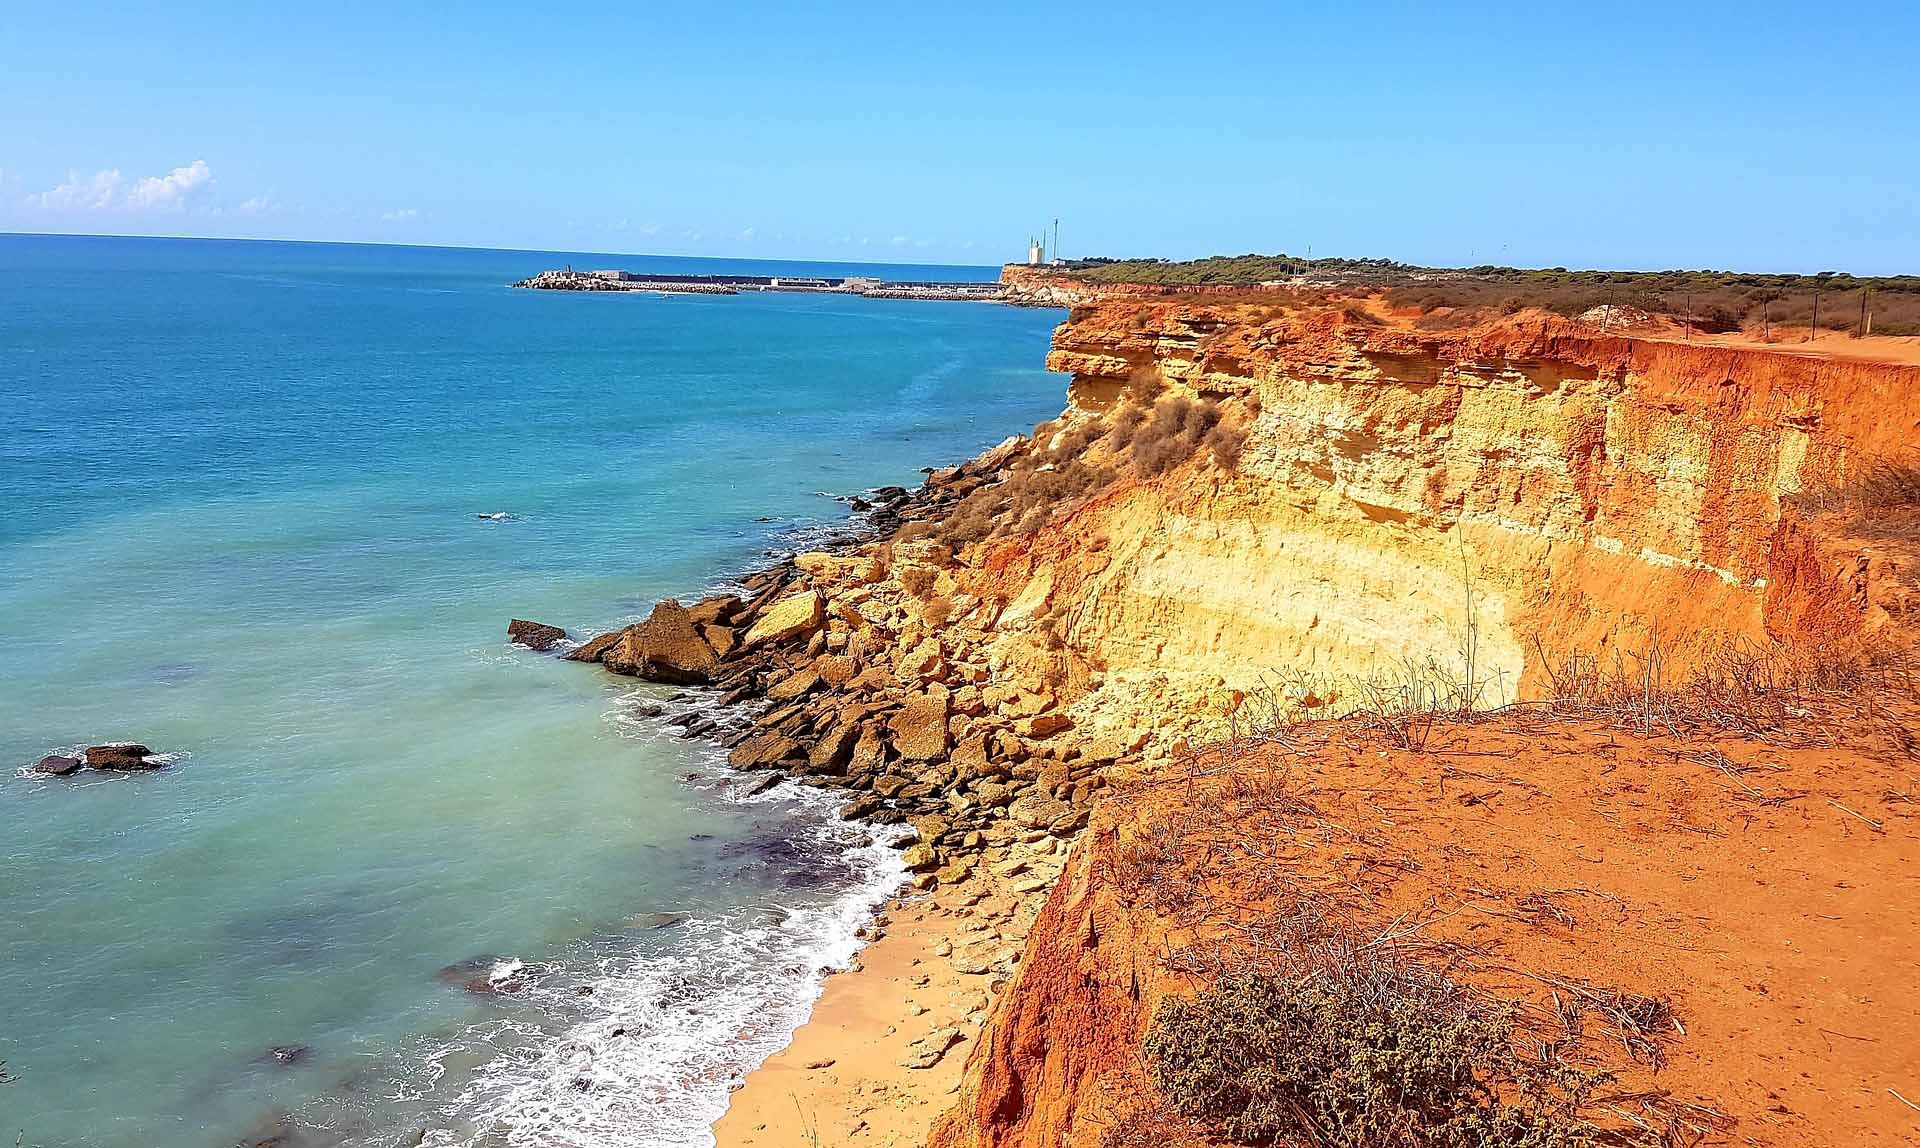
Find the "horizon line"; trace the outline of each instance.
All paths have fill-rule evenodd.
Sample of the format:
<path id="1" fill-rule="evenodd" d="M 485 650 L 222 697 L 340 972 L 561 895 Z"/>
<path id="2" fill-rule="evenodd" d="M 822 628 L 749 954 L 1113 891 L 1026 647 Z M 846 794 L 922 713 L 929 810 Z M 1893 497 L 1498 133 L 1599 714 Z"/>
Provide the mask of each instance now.
<path id="1" fill-rule="evenodd" d="M 935 266 L 989 269 L 1006 266 L 1010 261 L 981 264 L 935 262 L 903 262 L 895 260 L 733 256 L 639 252 L 625 252 L 482 246 L 463 244 L 407 243 L 372 241 L 303 239 L 274 237 L 254 237 L 40 231 L 0 231 L 0 238 L 70 238 L 297 244 L 458 251 L 479 251 L 521 254 L 568 255 L 592 255 L 616 258 L 698 259 L 750 263 L 841 263 L 880 266 Z"/>

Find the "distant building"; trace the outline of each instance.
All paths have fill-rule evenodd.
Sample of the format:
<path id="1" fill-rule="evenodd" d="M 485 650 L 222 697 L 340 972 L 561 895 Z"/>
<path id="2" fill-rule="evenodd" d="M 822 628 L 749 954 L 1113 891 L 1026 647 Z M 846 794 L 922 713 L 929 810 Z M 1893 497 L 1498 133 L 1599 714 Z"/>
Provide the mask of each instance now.
<path id="1" fill-rule="evenodd" d="M 1046 263 L 1044 244 L 1036 240 L 1030 243 L 1029 253 L 1027 261 L 1028 266 L 1039 266 Z"/>
<path id="2" fill-rule="evenodd" d="M 618 282 L 627 281 L 631 274 L 623 270 L 607 269 L 602 270 L 593 270 L 586 273 L 589 277 L 605 280 Z"/>

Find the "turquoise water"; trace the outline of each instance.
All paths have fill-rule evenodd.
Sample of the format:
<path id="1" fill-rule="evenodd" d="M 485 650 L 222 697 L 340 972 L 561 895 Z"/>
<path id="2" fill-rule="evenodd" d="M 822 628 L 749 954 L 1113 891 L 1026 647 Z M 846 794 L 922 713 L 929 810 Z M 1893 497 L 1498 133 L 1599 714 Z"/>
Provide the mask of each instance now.
<path id="1" fill-rule="evenodd" d="M 637 616 L 662 594 L 692 595 L 845 521 L 833 494 L 917 480 L 919 466 L 958 458 L 1058 411 L 1061 387 L 1039 369 L 1056 311 L 767 293 L 717 298 L 533 293 L 503 285 L 560 262 L 662 270 L 743 270 L 721 262 L 319 245 L 0 236 L 0 1061 L 0 1129 L 35 1146 L 198 1148 L 297 1127 L 296 1144 L 703 1145 L 731 1080 L 784 1041 L 817 991 L 819 969 L 852 956 L 852 930 L 899 874 L 893 852 L 788 786 L 741 802 L 713 748 L 680 740 L 645 709 L 673 693 L 507 646 L 508 617 L 531 617 L 586 634 Z M 153 775 L 46 780 L 13 773 L 50 750 L 134 738 L 181 758 Z M 478 995 L 436 974 L 466 960 L 524 991 Z M 987 270 L 911 268 L 890 277 L 986 277 Z M 291 1066 L 264 1055 L 278 1045 L 312 1049 Z M 783 265 L 796 273 L 847 273 L 855 268 Z"/>

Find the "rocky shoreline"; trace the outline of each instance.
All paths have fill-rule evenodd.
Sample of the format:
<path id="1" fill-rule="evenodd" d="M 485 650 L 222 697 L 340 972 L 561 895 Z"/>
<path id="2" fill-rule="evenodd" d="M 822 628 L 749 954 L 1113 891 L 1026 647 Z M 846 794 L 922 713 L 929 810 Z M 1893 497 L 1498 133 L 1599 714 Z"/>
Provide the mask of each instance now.
<path id="1" fill-rule="evenodd" d="M 786 776 L 806 786 L 845 791 L 844 817 L 879 824 L 912 826 L 901 844 L 915 890 L 963 883 L 979 866 L 991 866 L 1019 894 L 1047 888 L 1066 844 L 1085 824 L 1093 796 L 1106 785 L 1105 770 L 1138 747 L 1078 739 L 1061 694 L 1045 683 L 999 680 L 985 650 L 1005 603 L 960 592 L 954 578 L 965 562 L 948 545 L 926 538 L 901 539 L 902 526 L 939 519 L 972 490 L 995 481 L 1031 444 L 1018 435 L 960 466 L 931 471 L 920 489 L 882 488 L 854 505 L 868 514 L 868 535 L 826 551 L 805 553 L 741 579 L 741 593 L 712 596 L 689 605 L 664 599 L 644 621 L 593 638 L 563 655 L 627 677 L 714 690 L 714 710 L 682 716 L 684 736 L 711 736 L 728 748 L 732 767 L 767 775 L 761 789 Z M 515 640 L 554 641 L 548 629 L 516 620 Z"/>

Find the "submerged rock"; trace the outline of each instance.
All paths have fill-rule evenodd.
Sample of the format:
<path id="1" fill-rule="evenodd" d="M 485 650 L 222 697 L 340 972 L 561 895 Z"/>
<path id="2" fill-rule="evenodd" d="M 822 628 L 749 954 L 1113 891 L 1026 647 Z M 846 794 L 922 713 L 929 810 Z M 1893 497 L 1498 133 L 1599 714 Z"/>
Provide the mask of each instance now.
<path id="1" fill-rule="evenodd" d="M 522 619 L 511 619 L 508 626 L 508 636 L 511 641 L 536 651 L 546 651 L 567 637 L 566 631 L 562 628 Z"/>
<path id="2" fill-rule="evenodd" d="M 310 1057 L 312 1050 L 308 1045 L 288 1045 L 272 1047 L 259 1059 L 283 1066 L 291 1066 L 304 1061 Z"/>
<path id="3" fill-rule="evenodd" d="M 85 750 L 85 762 L 88 767 L 98 770 L 132 771 L 161 769 L 166 762 L 151 760 L 153 752 L 147 745 L 136 743 L 94 745 Z"/>

